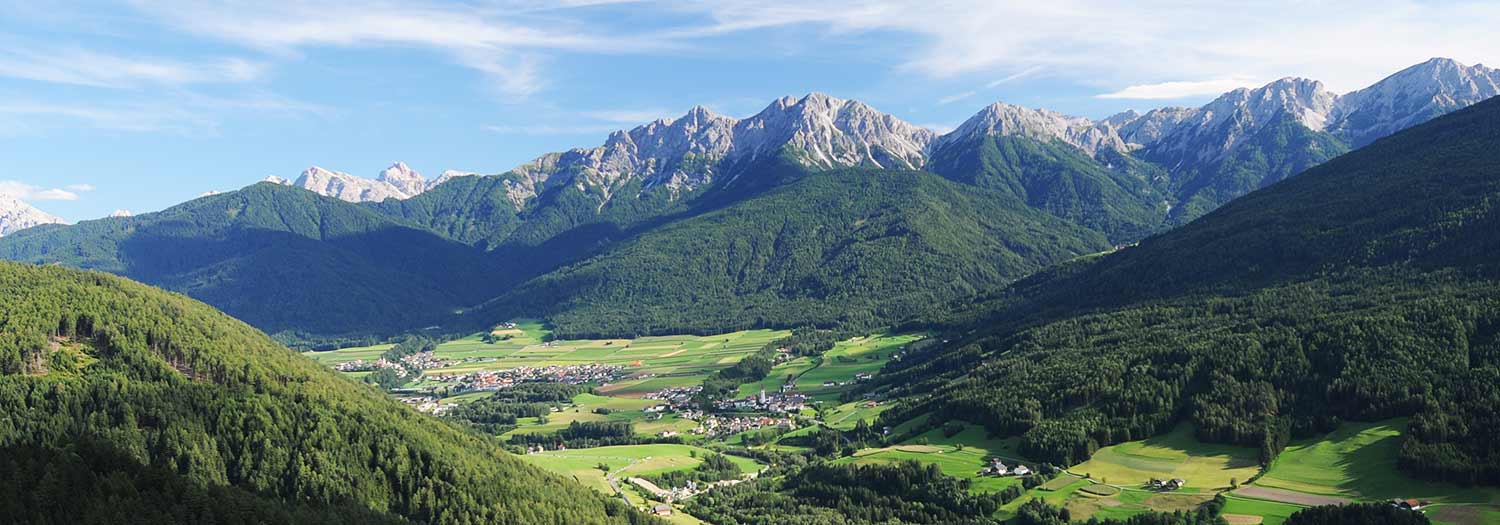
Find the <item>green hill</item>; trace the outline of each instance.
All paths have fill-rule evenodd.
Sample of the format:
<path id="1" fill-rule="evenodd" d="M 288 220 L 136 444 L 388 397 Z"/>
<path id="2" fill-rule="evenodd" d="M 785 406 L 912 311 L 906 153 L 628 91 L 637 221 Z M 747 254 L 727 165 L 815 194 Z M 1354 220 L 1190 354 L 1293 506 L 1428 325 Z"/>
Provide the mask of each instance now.
<path id="1" fill-rule="evenodd" d="M 1113 242 L 1132 242 L 1160 229 L 1166 217 L 1166 195 L 1153 187 L 1153 181 L 1166 178 L 1165 170 L 1106 148 L 1097 160 L 1076 147 L 1060 142 L 1047 143 L 1021 136 L 989 136 L 971 142 L 949 144 L 934 152 L 924 169 L 953 180 L 1012 195 L 1029 205 L 1080 225 L 1106 233 Z"/>
<path id="2" fill-rule="evenodd" d="M 359 523 L 390 522 L 554 524 L 641 523 L 647 519 L 579 485 L 542 472 L 505 453 L 492 442 L 421 415 L 376 390 L 347 379 L 279 345 L 257 331 L 194 300 L 100 273 L 0 262 L 0 419 L 0 477 L 7 489 L 0 497 L 0 513 L 9 522 L 68 523 L 177 522 L 251 523 L 282 522 Z"/>
<path id="3" fill-rule="evenodd" d="M 544 313 L 567 338 L 683 332 L 714 333 L 754 327 L 844 323 L 851 326 L 874 326 L 926 312 L 949 301 L 1002 285 L 1052 263 L 1108 248 L 1104 236 L 1032 209 L 1008 196 L 954 183 L 924 172 L 852 169 L 810 174 L 721 208 L 686 217 L 651 230 L 584 261 L 534 279 L 494 301 L 480 317 L 498 318 Z"/>
<path id="4" fill-rule="evenodd" d="M 1034 458 L 1068 465 L 1089 457 L 1099 446 L 1160 434 L 1184 419 L 1193 423 L 1201 440 L 1259 447 L 1267 460 L 1294 438 L 1330 431 L 1341 421 L 1411 417 L 1399 459 L 1402 470 L 1422 477 L 1466 483 L 1500 484 L 1500 420 L 1493 409 L 1500 400 L 1500 290 L 1493 256 L 1500 247 L 1500 100 L 1491 100 L 1387 138 L 1235 201 L 1186 226 L 1109 255 L 1067 264 L 1024 281 L 953 323 L 972 334 L 956 345 L 900 361 L 883 378 L 908 401 L 884 414 L 893 422 L 925 412 L 980 423 L 1002 436 L 1022 435 L 1021 452 Z"/>
<path id="5" fill-rule="evenodd" d="M 498 293 L 498 283 L 475 277 L 499 273 L 497 264 L 481 251 L 361 207 L 294 188 L 259 183 L 239 191 L 196 199 L 158 213 L 85 222 L 74 226 L 31 229 L 0 239 L 0 258 L 35 263 L 60 263 L 68 266 L 106 271 L 191 295 L 268 332 L 325 335 L 387 333 L 422 328 L 446 319 L 454 308 L 478 303 Z"/>

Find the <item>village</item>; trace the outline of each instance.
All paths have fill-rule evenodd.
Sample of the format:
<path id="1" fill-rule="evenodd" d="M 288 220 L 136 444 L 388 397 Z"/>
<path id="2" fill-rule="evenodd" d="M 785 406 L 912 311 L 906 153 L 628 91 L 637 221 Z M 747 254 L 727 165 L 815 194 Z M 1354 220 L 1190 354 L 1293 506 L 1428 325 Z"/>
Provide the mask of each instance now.
<path id="1" fill-rule="evenodd" d="M 453 392 L 498 390 L 508 388 L 520 383 L 533 382 L 570 384 L 574 385 L 607 383 L 626 376 L 624 366 L 596 364 L 583 364 L 581 365 L 555 365 L 540 367 L 522 366 L 504 370 L 484 371 L 456 374 L 433 375 L 429 378 L 434 381 L 451 384 Z"/>

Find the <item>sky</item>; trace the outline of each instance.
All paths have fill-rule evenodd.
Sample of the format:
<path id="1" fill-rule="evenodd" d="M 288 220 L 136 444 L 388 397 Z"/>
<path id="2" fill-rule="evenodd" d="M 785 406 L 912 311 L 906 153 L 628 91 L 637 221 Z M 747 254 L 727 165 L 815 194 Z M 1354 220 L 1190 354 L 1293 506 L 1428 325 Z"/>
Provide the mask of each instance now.
<path id="1" fill-rule="evenodd" d="M 1316 79 L 1342 94 L 1437 55 L 1472 65 L 1500 60 L 1500 2 L 1362 0 L 1358 1 L 1200 1 L 806 0 L 612 1 L 608 0 L 431 2 L 317 1 L 182 2 L 177 0 L 46 2 L 0 0 L 0 189 L 71 222 L 101 217 L 118 210 L 153 212 L 213 191 L 235 190 L 270 175 L 292 178 L 313 165 L 367 177 L 400 160 L 431 178 L 447 168 L 497 174 L 550 151 L 599 145 L 610 131 L 682 114 L 697 103 L 734 118 L 754 114 L 778 97 L 816 91 L 860 100 L 907 121 L 943 132 L 997 100 L 1097 119 L 1127 109 L 1203 104 L 1222 92 L 1291 76 Z"/>

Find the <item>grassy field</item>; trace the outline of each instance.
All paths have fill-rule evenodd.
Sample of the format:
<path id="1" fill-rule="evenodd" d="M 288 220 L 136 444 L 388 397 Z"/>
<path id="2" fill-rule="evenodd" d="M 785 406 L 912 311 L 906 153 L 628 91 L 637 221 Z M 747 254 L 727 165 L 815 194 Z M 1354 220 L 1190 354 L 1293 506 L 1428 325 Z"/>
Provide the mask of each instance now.
<path id="1" fill-rule="evenodd" d="M 834 347 L 816 359 L 799 357 L 777 365 L 763 381 L 742 385 L 739 391 L 740 396 L 754 395 L 763 388 L 770 392 L 776 391 L 791 377 L 795 377 L 796 391 L 810 396 L 814 401 L 836 402 L 844 391 L 851 387 L 847 384 L 839 386 L 824 386 L 827 382 L 840 383 L 851 383 L 857 374 L 877 372 L 893 356 L 908 344 L 923 338 L 923 334 L 895 334 L 882 333 L 864 337 L 857 337 L 836 343 Z"/>
<path id="2" fill-rule="evenodd" d="M 694 468 L 702 462 L 701 458 L 713 452 L 706 449 L 687 445 L 665 444 L 650 444 L 603 447 L 549 452 L 519 456 L 523 459 L 540 467 L 574 479 L 605 494 L 613 494 L 605 472 L 597 468 L 601 463 L 609 467 L 610 475 L 623 480 L 628 477 L 651 475 Z M 762 466 L 752 460 L 735 456 L 727 456 L 745 472 L 757 472 Z"/>
<path id="3" fill-rule="evenodd" d="M 1293 443 L 1272 464 L 1265 476 L 1256 481 L 1254 485 L 1314 494 L 1346 497 L 1352 499 L 1375 500 L 1394 498 L 1413 498 L 1446 503 L 1500 503 L 1500 488 L 1464 488 L 1445 484 L 1420 481 L 1408 477 L 1396 470 L 1401 434 L 1406 426 L 1406 420 L 1397 418 L 1373 423 L 1346 423 L 1329 435 L 1320 438 Z"/>
<path id="4" fill-rule="evenodd" d="M 644 436 L 654 436 L 664 431 L 673 430 L 684 434 L 697 426 L 696 422 L 670 415 L 653 421 L 642 409 L 656 404 L 656 401 L 635 398 L 613 397 L 584 393 L 572 398 L 572 405 L 548 415 L 545 424 L 533 417 L 519 418 L 517 428 L 505 434 L 504 437 L 524 433 L 550 433 L 567 426 L 573 422 L 628 421 L 635 423 L 636 434 Z M 596 409 L 608 409 L 609 414 L 599 414 Z M 486 392 L 480 394 L 491 395 Z"/>
<path id="5" fill-rule="evenodd" d="M 970 481 L 972 490 L 979 492 L 994 492 L 1019 483 L 1019 478 L 980 476 L 977 472 L 987 465 L 987 458 L 998 456 L 1006 459 L 1007 464 L 1016 465 L 1015 439 L 993 440 L 987 438 L 983 429 L 979 427 L 969 426 L 952 437 L 943 437 L 941 430 L 936 429 L 902 444 L 886 448 L 862 450 L 853 457 L 843 458 L 837 462 L 859 464 L 895 462 L 905 460 L 911 460 L 938 465 L 945 474 Z"/>
<path id="6" fill-rule="evenodd" d="M 1231 521 L 1231 525 L 1250 525 L 1254 523 L 1262 523 L 1266 525 L 1280 525 L 1293 513 L 1304 507 L 1295 505 L 1240 497 L 1228 494 L 1223 512 L 1227 520 L 1231 516 L 1244 516 Z"/>
<path id="7" fill-rule="evenodd" d="M 424 370 L 423 377 L 508 369 L 524 366 L 538 367 L 556 365 L 606 364 L 626 367 L 629 378 L 600 388 L 600 392 L 617 397 L 635 397 L 667 387 L 697 385 L 710 373 L 733 364 L 772 341 L 787 335 L 788 331 L 752 330 L 709 336 L 669 336 L 632 339 L 576 340 L 547 341 L 551 334 L 541 323 L 534 321 L 519 321 L 514 329 L 496 329 L 491 334 L 499 340 L 484 342 L 485 334 L 477 334 L 440 344 L 434 351 L 434 357 L 462 361 L 448 367 Z M 355 360 L 373 361 L 394 345 L 384 344 L 303 354 L 327 366 Z M 440 384 L 429 380 L 417 382 L 416 386 L 436 386 Z"/>
<path id="8" fill-rule="evenodd" d="M 1186 480 L 1188 489 L 1209 490 L 1228 490 L 1231 480 L 1245 482 L 1259 472 L 1258 452 L 1253 449 L 1199 442 L 1194 437 L 1190 425 L 1183 424 L 1164 435 L 1141 441 L 1134 441 L 1101 448 L 1090 460 L 1070 468 L 1071 472 L 1091 475 L 1093 479 L 1116 485 L 1135 487 L 1143 486 L 1150 478 L 1165 479 L 1180 478 Z"/>

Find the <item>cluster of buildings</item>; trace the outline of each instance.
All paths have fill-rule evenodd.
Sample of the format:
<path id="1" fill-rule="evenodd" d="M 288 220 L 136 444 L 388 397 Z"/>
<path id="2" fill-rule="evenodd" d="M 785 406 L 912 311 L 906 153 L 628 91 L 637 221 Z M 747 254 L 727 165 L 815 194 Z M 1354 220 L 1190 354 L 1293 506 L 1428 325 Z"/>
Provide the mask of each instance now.
<path id="1" fill-rule="evenodd" d="M 985 467 L 979 471 L 979 475 L 1000 477 L 1009 476 L 1027 476 L 1033 473 L 1031 469 L 1023 464 L 1019 464 L 1013 468 L 1005 465 L 1001 459 L 997 458 L 993 458 L 990 465 Z"/>
<path id="2" fill-rule="evenodd" d="M 393 369 L 403 377 L 419 374 L 422 370 L 445 367 L 454 364 L 454 360 L 435 357 L 432 351 L 425 351 L 404 356 L 397 360 L 393 360 L 383 357 L 372 362 L 364 360 L 356 360 L 340 363 L 333 368 L 339 372 L 353 372 L 370 371 L 382 369 Z"/>
<path id="3" fill-rule="evenodd" d="M 1153 478 L 1147 482 L 1146 486 L 1148 489 L 1162 491 L 1173 491 L 1181 489 L 1186 483 L 1185 479 L 1177 478 L 1166 480 L 1161 480 Z"/>
<path id="4" fill-rule="evenodd" d="M 518 383 L 531 382 L 561 383 L 568 384 L 605 383 L 616 380 L 626 375 L 624 367 L 616 365 L 590 364 L 577 365 L 534 367 L 523 366 L 504 370 L 476 372 L 433 376 L 433 380 L 457 384 L 456 390 L 467 391 L 499 390 L 511 387 Z"/>
<path id="5" fill-rule="evenodd" d="M 784 417 L 756 416 L 745 416 L 723 417 L 715 415 L 704 415 L 697 419 L 699 425 L 690 432 L 712 438 L 767 428 L 776 428 L 784 430 L 794 430 L 798 427 L 792 419 Z M 685 418 L 693 419 L 687 414 L 683 414 Z"/>
<path id="6" fill-rule="evenodd" d="M 648 413 L 655 413 L 688 410 L 694 408 L 695 398 L 702 390 L 702 386 L 690 386 L 686 387 L 672 387 L 657 391 L 648 393 L 643 396 L 644 399 L 661 401 L 661 404 L 646 408 Z"/>
<path id="7" fill-rule="evenodd" d="M 807 408 L 808 399 L 806 395 L 786 391 L 768 394 L 763 388 L 758 395 L 747 396 L 741 399 L 726 399 L 715 402 L 715 409 L 723 411 L 759 411 L 777 413 L 795 413 Z"/>
<path id="8" fill-rule="evenodd" d="M 631 483 L 639 487 L 656 499 L 667 502 L 676 502 L 685 500 L 713 488 L 737 484 L 745 480 L 754 478 L 755 474 L 748 474 L 743 478 L 732 479 L 700 484 L 693 480 L 688 481 L 686 486 L 673 488 L 663 488 L 648 480 L 637 477 L 627 478 Z"/>

